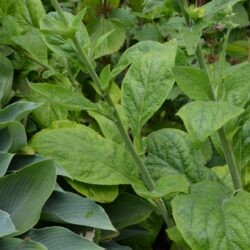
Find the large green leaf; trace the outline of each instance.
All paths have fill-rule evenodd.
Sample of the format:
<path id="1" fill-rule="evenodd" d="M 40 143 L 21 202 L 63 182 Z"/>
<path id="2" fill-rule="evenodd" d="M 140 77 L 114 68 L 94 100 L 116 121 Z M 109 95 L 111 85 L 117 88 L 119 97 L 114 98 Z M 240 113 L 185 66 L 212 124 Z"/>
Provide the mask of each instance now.
<path id="1" fill-rule="evenodd" d="M 186 128 L 190 135 L 192 140 L 196 143 L 204 142 L 207 138 L 219 129 L 224 125 L 231 119 L 236 117 L 242 113 L 245 110 L 226 102 L 214 102 L 196 101 L 187 104 L 180 109 L 177 114 L 181 117 L 184 122 Z"/>
<path id="2" fill-rule="evenodd" d="M 10 149 L 12 142 L 11 134 L 10 133 L 7 127 L 3 127 L 1 128 L 0 129 L 0 140 L 1 142 L 0 147 L 0 151 L 5 152 L 6 152 Z"/>
<path id="3" fill-rule="evenodd" d="M 32 229 L 29 234 L 29 238 L 32 240 L 40 243 L 47 247 L 50 250 L 70 250 L 68 249 L 81 250 L 85 249 L 88 250 L 100 250 L 104 249 L 89 241 L 85 238 L 80 236 L 65 228 L 61 227 L 47 227 L 49 228 L 37 229 Z"/>
<path id="4" fill-rule="evenodd" d="M 213 177 L 212 173 L 196 160 L 195 156 L 197 152 L 195 151 L 189 138 L 188 134 L 180 130 L 174 129 L 164 129 L 151 133 L 147 138 L 147 151 L 148 155 L 146 161 L 146 165 L 151 174 L 153 178 L 157 180 L 165 176 L 183 174 L 191 182 L 196 182 L 209 176 Z"/>
<path id="5" fill-rule="evenodd" d="M 127 193 L 123 193 L 112 203 L 109 205 L 105 206 L 105 209 L 109 216 L 109 217 L 114 225 L 117 229 L 121 229 L 138 223 L 143 221 L 147 219 L 151 213 L 152 213 L 153 209 L 147 202 L 140 198 L 136 196 Z"/>
<path id="6" fill-rule="evenodd" d="M 171 70 L 175 63 L 176 47 L 176 43 L 171 41 L 167 47 L 167 45 L 163 46 L 166 50 L 159 52 L 152 51 L 144 56 L 135 58 L 134 62 L 128 71 L 122 83 L 122 105 L 127 115 L 129 124 L 134 135 L 138 136 L 142 127 L 148 120 L 161 106 L 167 97 L 174 83 L 174 78 Z"/>
<path id="7" fill-rule="evenodd" d="M 183 67 L 179 66 L 181 67 L 174 67 L 173 70 L 177 83 L 179 86 L 189 98 L 196 100 L 211 100 L 210 85 L 210 83 L 207 75 L 204 71 L 194 67 Z"/>
<path id="8" fill-rule="evenodd" d="M 33 102 L 21 101 L 17 101 L 19 102 L 14 102 L 14 103 L 9 105 L 0 111 L 0 122 L 7 122 L 16 120 L 19 121 L 25 117 L 28 113 L 40 106 L 41 105 Z"/>
<path id="9" fill-rule="evenodd" d="M 122 46 L 124 42 L 126 37 L 126 33 L 124 28 L 116 24 L 114 21 L 102 18 L 92 27 L 90 35 L 91 41 L 94 44 L 96 44 L 96 48 L 94 50 L 94 57 L 97 58 L 102 57 L 102 56 L 111 54 L 114 52 L 119 50 Z M 100 41 L 101 36 L 102 37 L 103 37 L 102 41 Z"/>
<path id="10" fill-rule="evenodd" d="M 4 106 L 7 102 L 9 100 L 12 86 L 13 76 L 13 67 L 10 60 L 4 56 L 0 53 L 0 107 Z"/>
<path id="11" fill-rule="evenodd" d="M 39 243 L 32 241 L 28 239 L 23 240 L 16 238 L 7 238 L 9 239 L 4 239 L 0 240 L 0 249 L 3 250 L 14 250 L 12 249 L 19 250 L 48 250 L 45 246 Z"/>
<path id="12" fill-rule="evenodd" d="M 27 167 L 19 171 L 9 175 L 0 178 L 0 209 L 8 213 L 9 213 L 11 219 L 16 228 L 17 231 L 15 235 L 24 233 L 26 231 L 36 224 L 39 218 L 42 207 L 52 192 L 54 188 L 56 178 L 54 161 L 50 160 L 46 160 L 34 164 Z"/>
<path id="13" fill-rule="evenodd" d="M 66 223 L 86 226 L 108 230 L 115 230 L 110 221 L 103 208 L 94 203 L 93 201 L 87 198 L 82 197 L 76 194 L 68 192 L 62 193 L 64 192 L 54 192 L 47 202 L 43 208 L 43 216 L 46 220 L 55 222 L 60 223 Z"/>
<path id="14" fill-rule="evenodd" d="M 250 194 L 244 191 L 239 191 L 237 194 L 233 195 L 221 184 L 212 182 L 202 182 L 191 186 L 191 194 L 177 196 L 172 202 L 173 214 L 177 227 L 192 250 L 208 250 L 221 249 L 225 250 L 232 249 L 250 249 L 250 234 L 249 230 L 250 224 Z"/>
<path id="15" fill-rule="evenodd" d="M 90 128 L 82 125 L 77 125 L 76 127 L 68 128 L 59 128 L 43 130 L 35 135 L 32 140 L 32 147 L 39 153 L 45 156 L 54 158 L 60 162 L 61 164 L 74 179 L 80 181 L 91 184 L 111 185 L 122 184 L 129 184 L 136 180 L 138 171 L 132 159 L 127 151 L 121 146 L 109 140 L 104 138 Z"/>
<path id="16" fill-rule="evenodd" d="M 230 68 L 230 69 L 223 79 L 222 83 L 219 87 L 218 94 L 220 100 L 227 101 L 232 103 L 238 106 L 244 106 L 250 99 L 250 63 L 243 63 L 239 65 L 238 65 L 234 68 L 235 67 Z"/>
<path id="17" fill-rule="evenodd" d="M 0 177 L 4 175 L 5 174 L 12 159 L 14 155 L 9 153 L 4 152 L 0 152 Z"/>
<path id="18" fill-rule="evenodd" d="M 2 238 L 3 236 L 11 234 L 15 232 L 16 230 L 16 229 L 13 223 L 12 222 L 9 214 L 1 210 L 0 211 L 0 237 Z"/>
<path id="19" fill-rule="evenodd" d="M 118 195 L 118 186 L 116 185 L 112 185 L 107 186 L 103 185 L 97 185 L 89 184 L 81 182 L 74 180 L 68 179 L 67 181 L 75 190 L 81 194 L 90 198 L 95 201 L 103 203 L 110 202 L 112 202 Z"/>
<path id="20" fill-rule="evenodd" d="M 29 85 L 31 89 L 50 100 L 49 101 L 51 102 L 49 103 L 58 104 L 70 110 L 91 110 L 96 109 L 96 105 L 88 100 L 84 95 L 78 92 L 74 92 L 64 87 L 56 85 L 43 83 L 33 83 L 35 84 L 30 83 Z"/>

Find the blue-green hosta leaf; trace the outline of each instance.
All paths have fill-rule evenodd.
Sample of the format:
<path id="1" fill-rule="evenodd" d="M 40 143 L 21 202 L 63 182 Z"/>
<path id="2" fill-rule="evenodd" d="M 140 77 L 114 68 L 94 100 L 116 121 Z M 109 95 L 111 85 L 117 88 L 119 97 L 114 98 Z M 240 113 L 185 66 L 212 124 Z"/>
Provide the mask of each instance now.
<path id="1" fill-rule="evenodd" d="M 218 130 L 230 120 L 240 115 L 244 111 L 245 110 L 241 108 L 229 103 L 225 102 L 214 102 L 197 101 L 186 104 L 178 111 L 177 115 L 181 117 L 190 136 L 193 141 L 198 144 L 205 141 L 208 137 Z"/>
<path id="2" fill-rule="evenodd" d="M 128 71 L 122 83 L 122 105 L 126 113 L 128 120 L 128 124 L 130 125 L 133 135 L 138 136 L 142 127 L 148 120 L 161 106 L 167 97 L 174 83 L 174 78 L 171 70 L 174 65 L 176 52 L 176 43 L 170 41 L 169 46 L 165 45 L 165 51 L 148 53 L 142 57 L 135 58 L 134 62 Z"/>
<path id="3" fill-rule="evenodd" d="M 12 86 L 13 76 L 13 67 L 10 60 L 4 56 L 0 52 L 0 107 L 4 106 L 8 101 L 9 100 Z"/>
<path id="4" fill-rule="evenodd" d="M 43 39 L 41 34 L 37 29 L 33 28 L 23 35 L 16 36 L 11 38 L 11 39 L 14 43 L 18 45 L 28 53 L 31 57 L 40 62 L 46 65 L 48 64 L 47 55 L 47 47 Z"/>
<path id="5" fill-rule="evenodd" d="M 23 240 L 16 238 L 7 238 L 9 239 L 4 239 L 0 240 L 0 249 L 3 250 L 14 250 L 12 249 L 19 250 L 48 250 L 45 246 L 39 243 L 32 241 L 28 239 Z"/>
<path id="6" fill-rule="evenodd" d="M 223 101 L 227 101 L 236 105 L 244 107 L 244 106 L 250 99 L 250 63 L 242 63 L 241 65 L 237 65 L 237 67 L 236 68 L 232 67 L 229 72 L 224 78 L 220 86 L 219 87 L 218 93 L 219 99 Z"/>
<path id="7" fill-rule="evenodd" d="M 4 211 L 0 210 L 0 236 L 2 239 L 2 237 L 13 233 L 17 230 L 16 229 L 14 225 L 11 220 L 10 215 Z"/>
<path id="8" fill-rule="evenodd" d="M 151 174 L 154 179 L 158 180 L 164 176 L 174 175 L 178 175 L 182 174 L 191 182 L 196 182 L 200 180 L 208 177 L 213 178 L 213 174 L 207 169 L 203 165 L 196 161 L 195 154 L 196 153 L 189 138 L 188 134 L 180 130 L 174 129 L 164 129 L 151 133 L 147 138 L 147 151 L 148 155 L 146 161 L 146 165 Z"/>
<path id="9" fill-rule="evenodd" d="M 27 167 L 19 171 L 9 175 L 0 178 L 0 209 L 8 213 L 9 213 L 11 219 L 16 228 L 17 231 L 15 235 L 24 233 L 29 229 L 36 224 L 40 216 L 41 209 L 45 202 L 53 191 L 56 179 L 55 168 L 54 161 L 50 160 L 46 160 L 34 164 Z"/>
<path id="10" fill-rule="evenodd" d="M 47 202 L 44 205 L 42 213 L 45 220 L 52 221 L 58 223 L 66 223 L 85 226 L 102 229 L 115 231 L 115 230 L 103 208 L 99 206 L 91 200 L 78 195 L 73 193 L 67 192 L 64 193 L 60 192 L 54 192 Z"/>
<path id="11" fill-rule="evenodd" d="M 0 122 L 0 134 L 3 132 L 5 133 L 4 137 L 3 137 L 0 135 L 1 140 L 2 139 L 1 151 L 4 151 L 15 152 L 19 150 L 27 144 L 27 141 L 25 129 L 23 125 L 19 122 L 15 121 L 11 121 L 7 122 Z M 4 119 L 6 118 L 7 114 L 4 114 Z M 1 115 L 0 118 L 1 120 Z M 0 112 L 1 114 L 1 110 Z"/>
<path id="12" fill-rule="evenodd" d="M 79 235 L 78 235 L 67 229 L 62 227 L 46 227 L 48 228 L 36 229 L 32 229 L 28 235 L 30 239 L 36 242 L 38 242 L 42 244 L 48 248 L 48 250 L 70 250 L 68 249 L 81 250 L 85 249 L 88 250 L 104 250 L 104 249 L 89 241 L 85 238 Z"/>
<path id="13" fill-rule="evenodd" d="M 233 195 L 221 184 L 213 182 L 202 182 L 191 186 L 191 194 L 176 196 L 172 202 L 173 214 L 177 227 L 192 250 L 208 250 L 221 249 L 225 250 L 232 249 L 250 249 L 250 233 L 249 229 L 250 225 L 250 194 L 244 191 L 240 191 L 235 195 Z"/>
<path id="14" fill-rule="evenodd" d="M 139 223 L 147 219 L 151 213 L 152 213 L 153 209 L 146 201 L 137 196 L 126 193 L 122 193 L 114 202 L 109 205 L 105 206 L 105 209 L 115 227 L 115 228 L 120 229 Z"/>
<path id="15" fill-rule="evenodd" d="M 173 70 L 177 84 L 189 98 L 196 100 L 211 100 L 210 88 L 210 83 L 207 74 L 202 70 L 197 68 L 191 67 L 183 67 L 179 66 L 181 67 L 174 67 Z"/>
<path id="16" fill-rule="evenodd" d="M 14 102 L 14 103 L 9 105 L 0 111 L 0 123 L 4 122 L 15 121 L 13 120 L 19 121 L 22 119 L 29 113 L 41 105 L 33 102 L 21 101 L 17 101 L 19 102 Z"/>
<path id="17" fill-rule="evenodd" d="M 107 186 L 103 185 L 97 185 L 89 184 L 81 182 L 75 180 L 67 179 L 67 181 L 71 186 L 74 189 L 79 193 L 97 202 L 104 203 L 109 203 L 113 201 L 117 198 L 119 192 L 118 187 L 117 185 L 111 185 Z"/>
<path id="18" fill-rule="evenodd" d="M 64 87 L 57 85 L 42 83 L 31 83 L 28 85 L 32 88 L 31 89 L 50 100 L 50 103 L 52 103 L 60 105 L 70 110 L 92 110 L 97 108 L 95 104 L 91 102 L 82 94 L 78 92 L 74 92 Z"/>
<path id="19" fill-rule="evenodd" d="M 43 130 L 33 137 L 31 145 L 36 151 L 42 155 L 56 159 L 66 170 L 71 175 L 73 179 L 91 184 L 109 185 L 124 184 L 129 184 L 134 182 L 137 178 L 138 171 L 130 155 L 122 146 L 104 138 L 90 128 L 79 124 L 78 126 L 70 128 L 59 128 Z"/>
<path id="20" fill-rule="evenodd" d="M 126 32 L 124 28 L 119 26 L 113 21 L 108 19 L 102 18 L 95 24 L 95 25 L 91 30 L 90 36 L 91 40 L 92 43 L 95 44 L 94 53 L 94 57 L 97 58 L 102 57 L 102 56 L 111 54 L 114 52 L 119 50 L 122 46 L 125 40 L 126 36 Z M 100 43 L 100 38 L 102 39 Z"/>
<path id="21" fill-rule="evenodd" d="M 7 153 L 5 152 L 0 152 L 0 177 L 2 176 L 6 173 L 10 163 L 14 155 L 14 154 Z"/>

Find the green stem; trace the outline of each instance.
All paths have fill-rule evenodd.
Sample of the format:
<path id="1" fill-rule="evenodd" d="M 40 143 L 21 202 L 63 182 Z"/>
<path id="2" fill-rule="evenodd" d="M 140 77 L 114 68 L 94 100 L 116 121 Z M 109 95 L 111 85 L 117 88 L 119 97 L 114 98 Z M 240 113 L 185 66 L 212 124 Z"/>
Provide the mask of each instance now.
<path id="1" fill-rule="evenodd" d="M 132 157 L 138 167 L 141 174 L 146 187 L 151 192 L 154 188 L 154 182 L 147 169 L 143 162 L 136 152 L 134 148 L 133 144 L 129 136 L 124 127 L 119 114 L 112 100 L 108 94 L 103 91 L 102 87 L 103 85 L 100 79 L 88 58 L 85 52 L 82 48 L 79 42 L 76 37 L 73 40 L 74 45 L 78 53 L 79 59 L 82 64 L 86 67 L 89 74 L 96 85 L 102 97 L 114 111 L 113 116 L 114 114 L 114 122 L 124 141 L 126 146 Z M 160 198 L 160 202 L 155 202 L 162 216 L 168 227 L 172 226 L 171 219 L 168 214 L 168 212 L 164 203 Z M 51 0 L 51 2 L 58 14 L 66 25 L 69 25 L 60 6 L 56 0 Z"/>
<path id="2" fill-rule="evenodd" d="M 235 191 L 236 190 L 242 189 L 242 185 L 240 173 L 238 168 L 236 162 L 234 155 L 231 149 L 230 144 L 227 139 L 226 136 L 226 132 L 225 134 L 224 128 L 218 129 L 218 133 L 225 159 L 229 168 L 230 173 L 233 183 Z M 210 91 L 213 102 L 214 101 L 218 100 L 217 99 L 213 89 L 212 83 L 210 78 L 210 74 L 208 70 L 207 66 L 202 50 L 200 42 L 199 42 L 197 47 L 196 54 L 196 55 L 200 68 L 204 70 L 206 73 L 210 82 Z M 226 50 L 225 51 L 226 46 L 224 43 L 223 50 L 223 56 L 222 60 L 225 60 Z M 228 37 L 230 32 L 229 30 L 229 34 L 227 31 L 226 39 L 225 43 L 229 42 L 228 41 L 227 35 Z M 187 4 L 187 0 L 184 0 L 186 5 Z M 221 67 L 220 70 L 222 70 Z M 188 22 L 187 25 L 189 24 Z"/>

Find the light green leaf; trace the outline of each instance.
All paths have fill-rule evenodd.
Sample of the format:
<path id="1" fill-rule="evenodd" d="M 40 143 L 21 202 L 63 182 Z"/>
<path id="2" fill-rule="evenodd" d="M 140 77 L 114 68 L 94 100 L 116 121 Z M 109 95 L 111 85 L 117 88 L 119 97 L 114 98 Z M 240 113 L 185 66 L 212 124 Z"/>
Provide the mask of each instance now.
<path id="1" fill-rule="evenodd" d="M 221 184 L 213 182 L 202 182 L 191 186 L 191 193 L 187 195 L 180 195 L 174 198 L 172 202 L 173 214 L 177 227 L 192 250 L 208 250 L 221 249 L 225 250 L 232 249 L 249 249 L 250 245 L 250 234 L 249 230 L 250 224 L 250 194 L 244 191 L 240 191 L 234 195 L 230 194 L 226 188 Z"/>
<path id="2" fill-rule="evenodd" d="M 227 101 L 236 105 L 244 107 L 244 106 L 250 99 L 250 63 L 243 63 L 235 67 L 231 67 L 228 71 L 219 87 L 218 94 L 219 99 L 223 101 Z"/>
<path id="3" fill-rule="evenodd" d="M 141 222 L 147 219 L 153 210 L 152 208 L 147 202 L 140 198 L 136 196 L 126 193 L 122 193 L 114 202 L 109 205 L 105 206 L 105 209 L 109 216 L 109 217 L 117 230 L 127 227 Z"/>
<path id="4" fill-rule="evenodd" d="M 211 100 L 210 88 L 210 83 L 207 75 L 204 71 L 197 68 L 191 67 L 174 67 L 173 70 L 175 77 L 176 80 L 178 85 L 189 98 L 196 100 Z"/>
<path id="5" fill-rule="evenodd" d="M 184 240 L 180 232 L 176 227 L 176 226 L 172 227 L 171 227 L 166 230 L 168 236 L 170 240 L 171 240 L 176 244 L 178 248 L 176 249 L 181 249 L 190 250 L 190 248 Z"/>
<path id="6" fill-rule="evenodd" d="M 68 249 L 81 250 L 85 249 L 88 250 L 104 250 L 104 249 L 89 241 L 85 238 L 80 236 L 65 228 L 61 227 L 46 227 L 48 228 L 38 229 L 32 229 L 29 234 L 29 238 L 32 240 L 40 243 L 47 247 L 50 250 L 70 250 Z"/>
<path id="7" fill-rule="evenodd" d="M 197 23 L 191 27 L 186 27 L 186 26 L 178 28 L 185 47 L 188 55 L 194 55 L 196 51 L 198 43 L 199 43 L 201 35 L 202 35 L 202 30 L 206 25 L 206 23 L 200 22 L 202 23 Z"/>
<path id="8" fill-rule="evenodd" d="M 49 199 L 45 204 L 43 208 L 42 215 L 45 220 L 54 222 L 59 223 L 66 223 L 85 226 L 102 229 L 115 231 L 115 230 L 103 208 L 94 203 L 91 199 L 85 198 L 73 193 L 67 192 L 64 193 L 55 191 Z"/>
<path id="9" fill-rule="evenodd" d="M 48 250 L 45 246 L 39 243 L 32 241 L 28 239 L 23 240 L 16 238 L 7 238 L 9 239 L 4 239 L 0 240 L 0 246 L 1 250 L 14 250 L 12 249 L 19 250 Z"/>
<path id="10" fill-rule="evenodd" d="M 13 67 L 11 61 L 0 53 L 0 107 L 4 106 L 9 100 L 12 86 L 13 76 Z"/>
<path id="11" fill-rule="evenodd" d="M 7 171 L 9 165 L 14 155 L 15 154 L 6 153 L 4 152 L 0 152 L 0 177 L 4 175 Z"/>
<path id="12" fill-rule="evenodd" d="M 78 192 L 83 195 L 88 197 L 97 202 L 104 203 L 111 202 L 116 199 L 116 198 L 118 195 L 118 186 L 112 185 L 113 186 L 97 185 L 89 184 L 73 180 L 69 179 L 66 181 Z"/>
<path id="13" fill-rule="evenodd" d="M 138 171 L 132 159 L 127 151 L 121 146 L 109 140 L 104 138 L 90 128 L 79 124 L 77 127 L 69 128 L 63 128 L 44 130 L 38 133 L 33 137 L 31 146 L 39 153 L 45 156 L 54 158 L 61 163 L 61 164 L 72 177 L 73 179 L 91 184 L 109 185 L 124 184 L 129 184 L 136 180 Z"/>
<path id="14" fill-rule="evenodd" d="M 209 102 L 197 101 L 189 103 L 184 106 L 178 111 L 177 115 L 181 117 L 184 123 L 186 128 L 190 135 L 193 141 L 198 144 L 205 141 L 208 137 L 218 130 L 230 120 L 236 117 L 242 113 L 245 110 L 226 102 Z"/>
<path id="15" fill-rule="evenodd" d="M 29 12 L 33 25 L 38 28 L 40 27 L 39 24 L 40 19 L 46 15 L 46 13 L 45 11 L 41 0 L 25 0 L 25 3 L 29 11 Z"/>
<path id="16" fill-rule="evenodd" d="M 95 48 L 94 53 L 94 58 L 98 58 L 103 56 L 106 55 L 112 54 L 114 52 L 119 50 L 125 41 L 126 35 L 125 29 L 124 29 L 117 24 L 111 19 L 109 19 L 101 18 L 92 28 L 90 33 L 91 43 L 99 45 Z M 101 42 L 97 40 L 101 38 L 99 37 L 102 37 L 102 44 Z"/>
<path id="17" fill-rule="evenodd" d="M 51 84 L 41 83 L 31 83 L 28 85 L 32 88 L 31 89 L 50 100 L 50 103 L 60 105 L 70 110 L 92 110 L 97 108 L 95 104 L 91 102 L 82 94 L 78 92 L 74 92 L 61 86 Z"/>
<path id="18" fill-rule="evenodd" d="M 18 101 L 11 104 L 4 108 L 5 109 L 0 110 L 0 123 L 12 121 L 17 120 L 15 121 L 19 121 L 22 119 L 29 113 L 41 105 L 33 102 L 22 101 Z"/>
<path id="19" fill-rule="evenodd" d="M 180 130 L 174 129 L 163 129 L 152 133 L 148 136 L 146 141 L 147 145 L 147 150 L 148 155 L 146 159 L 146 165 L 151 174 L 154 179 L 158 180 L 164 176 L 174 175 L 178 175 L 182 174 L 191 182 L 196 182 L 202 179 L 214 177 L 212 173 L 202 165 L 197 162 L 195 156 L 196 152 L 192 145 L 190 140 L 188 134 Z"/>
<path id="20" fill-rule="evenodd" d="M 40 32 L 36 29 L 35 28 L 31 29 L 31 27 L 28 32 L 23 35 L 16 36 L 11 38 L 12 41 L 14 41 L 14 43 L 18 45 L 28 53 L 31 57 L 40 62 L 46 65 L 48 65 L 47 52 L 47 47 Z"/>
<path id="21" fill-rule="evenodd" d="M 149 198 L 159 198 L 166 197 L 167 195 L 168 198 L 179 193 L 188 193 L 189 187 L 189 183 L 183 175 L 171 175 L 167 176 L 164 176 L 155 182 L 155 186 L 152 192 L 148 191 L 144 185 L 133 185 L 134 189 L 135 189 L 136 193 L 142 197 Z"/>
<path id="22" fill-rule="evenodd" d="M 234 15 L 232 17 L 232 22 L 239 25 L 240 27 L 244 27 L 249 25 L 249 19 L 247 9 L 240 3 L 237 4 L 233 7 L 233 11 Z"/>
<path id="23" fill-rule="evenodd" d="M 167 97 L 174 83 L 174 78 L 171 71 L 175 61 L 176 47 L 176 43 L 170 42 L 168 47 L 166 44 L 164 53 L 156 52 L 149 53 L 145 56 L 134 59 L 134 62 L 128 71 L 122 83 L 122 105 L 128 118 L 128 122 L 131 128 L 133 135 L 138 136 L 142 127 L 148 120 L 161 106 Z"/>
<path id="24" fill-rule="evenodd" d="M 54 161 L 50 160 L 46 160 L 34 164 L 22 169 L 19 171 L 9 175 L 0 178 L 0 209 L 9 213 L 12 221 L 15 226 L 17 231 L 15 235 L 24 233 L 29 229 L 36 224 L 39 218 L 42 207 L 52 192 L 54 188 L 56 178 L 55 171 Z"/>
<path id="25" fill-rule="evenodd" d="M 2 239 L 2 237 L 13 233 L 17 230 L 16 229 L 13 223 L 12 222 L 9 214 L 1 210 L 0 211 L 0 236 Z"/>

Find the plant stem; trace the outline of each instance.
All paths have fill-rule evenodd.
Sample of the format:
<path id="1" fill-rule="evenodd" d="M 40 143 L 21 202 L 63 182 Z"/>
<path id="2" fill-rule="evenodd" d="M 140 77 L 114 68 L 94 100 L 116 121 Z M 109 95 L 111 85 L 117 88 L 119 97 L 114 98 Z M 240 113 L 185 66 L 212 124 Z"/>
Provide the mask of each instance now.
<path id="1" fill-rule="evenodd" d="M 230 143 L 228 142 L 224 128 L 222 126 L 222 128 L 218 130 L 218 133 L 225 159 L 228 165 L 231 177 L 233 182 L 234 188 L 236 190 L 242 189 L 242 185 L 240 173 L 238 168 L 236 162 L 234 155 L 230 147 Z M 199 41 L 196 51 L 196 55 L 200 68 L 204 70 L 206 73 L 210 82 L 210 91 L 213 102 L 214 101 L 218 100 L 217 99 L 213 89 L 213 86 L 211 81 L 210 76 L 204 56 L 202 50 L 200 42 Z M 222 60 L 224 61 L 225 60 L 226 52 L 225 50 L 226 46 L 224 43 L 223 48 L 222 56 L 223 56 Z M 228 37 L 230 32 L 229 30 L 229 34 L 227 31 L 225 42 L 226 44 L 228 41 Z M 186 5 L 188 0 L 184 0 Z M 185 24 L 189 25 L 189 23 Z M 221 68 L 220 66 L 220 70 L 222 70 Z M 224 63 L 223 61 L 222 66 Z M 221 76 L 220 78 L 221 81 Z M 187 22 L 187 18 L 186 21 Z M 220 74 L 221 75 L 221 71 Z"/>
<path id="2" fill-rule="evenodd" d="M 114 121 L 115 124 L 124 141 L 128 151 L 129 151 L 141 174 L 145 185 L 150 192 L 154 189 L 154 182 L 147 169 L 143 162 L 136 152 L 134 148 L 133 144 L 129 136 L 124 127 L 119 114 L 114 103 L 108 94 L 103 91 L 102 87 L 103 85 L 100 79 L 87 56 L 76 37 L 72 39 L 77 52 L 81 63 L 86 67 L 89 74 L 96 85 L 101 95 L 111 108 L 113 109 Z M 168 227 L 169 227 L 173 224 L 167 210 L 165 205 L 162 199 L 155 202 L 164 220 Z M 61 18 L 65 25 L 69 25 L 60 6 L 56 0 L 51 0 L 52 4 Z"/>

